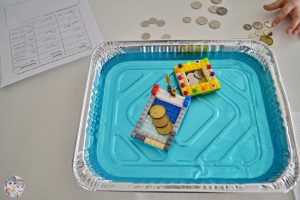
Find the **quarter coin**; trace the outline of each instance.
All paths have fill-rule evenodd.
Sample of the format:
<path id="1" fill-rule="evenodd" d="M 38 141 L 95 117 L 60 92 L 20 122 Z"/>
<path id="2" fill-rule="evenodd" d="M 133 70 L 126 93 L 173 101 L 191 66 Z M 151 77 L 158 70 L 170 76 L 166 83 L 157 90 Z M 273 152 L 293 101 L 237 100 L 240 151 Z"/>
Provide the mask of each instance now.
<path id="1" fill-rule="evenodd" d="M 221 23 L 217 20 L 213 20 L 209 22 L 209 26 L 213 29 L 217 29 L 221 27 Z"/>
<path id="2" fill-rule="evenodd" d="M 200 9 L 202 7 L 202 3 L 198 1 L 195 1 L 191 3 L 191 7 L 194 9 Z"/>
<path id="3" fill-rule="evenodd" d="M 208 20 L 206 17 L 202 16 L 200 18 L 199 16 L 196 20 L 197 24 L 202 25 L 203 25 L 207 24 Z"/>
<path id="4" fill-rule="evenodd" d="M 263 28 L 263 24 L 260 22 L 254 22 L 252 25 L 254 29 L 255 29 L 259 30 Z"/>
<path id="5" fill-rule="evenodd" d="M 157 26 L 161 27 L 165 25 L 165 21 L 163 20 L 158 20 L 156 23 Z"/>
<path id="6" fill-rule="evenodd" d="M 252 28 L 253 27 L 249 24 L 244 24 L 243 27 L 245 30 L 251 30 Z"/>
<path id="7" fill-rule="evenodd" d="M 163 118 L 162 117 L 166 114 L 166 110 L 165 107 L 164 107 L 161 105 L 155 105 L 151 107 L 149 112 L 151 117 L 155 119 Z"/>
<path id="8" fill-rule="evenodd" d="M 210 6 L 208 9 L 210 13 L 216 14 L 217 12 L 218 6 Z"/>
<path id="9" fill-rule="evenodd" d="M 190 23 L 192 21 L 191 17 L 185 17 L 181 20 L 185 23 Z"/>
<path id="10" fill-rule="evenodd" d="M 143 33 L 141 36 L 141 37 L 143 40 L 147 40 L 150 39 L 151 35 L 148 33 Z"/>
<path id="11" fill-rule="evenodd" d="M 226 15 L 227 13 L 227 9 L 224 7 L 218 7 L 216 11 L 218 13 L 216 14 L 222 15 Z"/>

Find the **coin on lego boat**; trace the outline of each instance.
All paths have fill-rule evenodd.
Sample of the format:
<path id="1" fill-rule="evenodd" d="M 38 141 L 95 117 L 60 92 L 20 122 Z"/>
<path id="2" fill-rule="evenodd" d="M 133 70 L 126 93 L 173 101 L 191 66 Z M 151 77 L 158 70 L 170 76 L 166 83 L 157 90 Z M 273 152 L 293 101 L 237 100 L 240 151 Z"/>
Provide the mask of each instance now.
<path id="1" fill-rule="evenodd" d="M 218 20 L 213 20 L 209 22 L 209 26 L 213 29 L 217 29 L 220 28 L 221 24 Z"/>
<path id="2" fill-rule="evenodd" d="M 263 34 L 260 38 L 260 42 L 261 41 L 270 46 L 273 44 L 273 39 L 271 37 L 264 35 Z"/>
<path id="3" fill-rule="evenodd" d="M 226 15 L 228 11 L 227 10 L 225 7 L 218 7 L 216 11 L 217 14 L 222 15 Z"/>
<path id="4" fill-rule="evenodd" d="M 251 30 L 252 28 L 253 27 L 249 24 L 244 24 L 243 27 L 245 30 Z"/>
<path id="5" fill-rule="evenodd" d="M 143 40 L 147 40 L 150 39 L 151 35 L 148 33 L 143 33 L 141 36 L 141 37 Z"/>
<path id="6" fill-rule="evenodd" d="M 272 22 L 270 21 L 265 21 L 264 24 L 264 26 L 268 28 L 272 28 Z"/>
<path id="7" fill-rule="evenodd" d="M 198 79 L 195 77 L 194 77 L 190 79 L 189 80 L 190 85 L 195 85 L 199 84 L 199 79 Z"/>
<path id="8" fill-rule="evenodd" d="M 197 70 L 195 71 L 194 72 L 194 76 L 199 79 L 201 79 L 203 77 L 203 73 L 202 75 L 201 71 Z"/>
<path id="9" fill-rule="evenodd" d="M 181 20 L 185 23 L 190 23 L 192 21 L 191 17 L 185 17 Z"/>
<path id="10" fill-rule="evenodd" d="M 191 7 L 194 9 L 200 9 L 202 7 L 202 3 L 198 1 L 195 1 L 191 3 Z"/>
<path id="11" fill-rule="evenodd" d="M 259 30 L 263 28 L 263 24 L 260 22 L 254 22 L 252 25 L 254 29 Z"/>
<path id="12" fill-rule="evenodd" d="M 217 12 L 218 6 L 210 6 L 208 9 L 210 13 L 216 14 Z"/>
<path id="13" fill-rule="evenodd" d="M 215 4 L 219 4 L 222 3 L 222 0 L 211 0 L 211 2 Z"/>
<path id="14" fill-rule="evenodd" d="M 157 119 L 161 118 L 166 114 L 166 110 L 164 106 L 160 105 L 155 105 L 151 107 L 150 110 L 150 115 L 152 118 Z"/>
<path id="15" fill-rule="evenodd" d="M 148 27 L 149 25 L 149 21 L 143 21 L 139 24 L 143 27 Z"/>
<path id="16" fill-rule="evenodd" d="M 197 24 L 202 25 L 203 25 L 207 24 L 208 20 L 206 17 L 202 16 L 200 18 L 199 16 L 196 20 Z"/>
<path id="17" fill-rule="evenodd" d="M 156 128 L 156 129 L 159 133 L 163 135 L 167 135 L 167 134 L 171 133 L 171 132 L 173 128 L 173 126 L 171 122 L 169 121 L 167 125 L 164 127 L 160 128 Z"/>
<path id="18" fill-rule="evenodd" d="M 157 26 L 160 27 L 164 26 L 165 25 L 165 21 L 163 20 L 158 20 L 156 23 Z"/>
<path id="19" fill-rule="evenodd" d="M 149 18 L 149 22 L 148 20 L 149 24 L 155 24 L 157 22 L 157 18 L 153 17 Z"/>
<path id="20" fill-rule="evenodd" d="M 152 119 L 153 123 L 155 127 L 160 128 L 164 127 L 168 124 L 169 120 L 168 116 L 166 115 L 165 114 L 162 118 L 156 119 Z"/>

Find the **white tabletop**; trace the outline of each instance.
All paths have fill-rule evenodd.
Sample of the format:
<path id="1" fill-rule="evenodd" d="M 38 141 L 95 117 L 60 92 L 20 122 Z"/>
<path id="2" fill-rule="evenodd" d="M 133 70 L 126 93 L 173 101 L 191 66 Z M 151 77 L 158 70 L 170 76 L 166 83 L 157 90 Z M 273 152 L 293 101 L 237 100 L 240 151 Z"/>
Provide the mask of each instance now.
<path id="1" fill-rule="evenodd" d="M 154 193 L 94 192 L 86 191 L 78 185 L 72 173 L 72 161 L 84 92 L 89 64 L 89 57 L 87 57 L 23 80 L 0 90 L 0 186 L 11 175 L 18 175 L 25 179 L 26 188 L 21 199 L 28 200 L 41 199 L 45 200 L 50 199 L 135 199 L 200 199 L 294 199 L 293 191 L 286 194 L 216 194 L 210 193 L 190 194 Z M 206 10 L 211 4 L 209 0 L 200 0 L 203 4 L 202 9 L 198 10 L 191 9 L 189 4 L 193 1 L 171 0 L 160 1 L 134 0 L 129 1 L 119 0 L 109 1 L 89 0 L 98 25 L 105 41 L 112 40 L 139 40 L 142 33 L 147 32 L 151 33 L 151 39 L 159 39 L 165 33 L 172 35 L 172 39 L 216 39 L 247 38 L 248 32 L 242 29 L 242 24 L 251 23 L 257 20 L 262 22 L 273 17 L 275 13 L 267 13 L 262 9 L 263 1 L 256 0 L 246 1 L 223 0 L 222 5 L 228 8 L 228 13 L 225 17 L 211 14 Z M 287 36 L 284 32 L 286 21 L 274 30 L 274 44 L 272 48 L 276 55 L 291 107 L 292 112 L 300 112 L 300 96 L 299 92 L 300 80 L 298 76 L 300 69 L 298 65 L 300 61 L 300 45 L 298 36 Z M 213 30 L 206 26 L 198 26 L 194 20 L 201 15 L 220 20 L 223 25 L 219 30 Z M 166 20 L 166 25 L 162 27 L 154 27 L 142 28 L 139 22 L 150 17 L 154 17 Z M 189 24 L 182 23 L 182 18 L 186 16 L 192 17 L 193 22 Z M 4 193 L 0 191 L 0 199 L 8 199 Z"/>

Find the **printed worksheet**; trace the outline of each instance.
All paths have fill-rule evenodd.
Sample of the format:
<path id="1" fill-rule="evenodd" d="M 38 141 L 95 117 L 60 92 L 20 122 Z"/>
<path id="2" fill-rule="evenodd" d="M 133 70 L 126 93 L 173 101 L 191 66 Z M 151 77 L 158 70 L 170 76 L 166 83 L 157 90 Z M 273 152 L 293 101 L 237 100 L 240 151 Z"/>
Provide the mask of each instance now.
<path id="1" fill-rule="evenodd" d="M 87 0 L 11 0 L 9 1 L 1 1 L 0 6 L 0 44 L 1 66 L 2 77 L 1 80 L 1 88 L 17 81 L 55 67 L 91 54 L 92 50 L 102 41 L 102 39 L 91 10 Z"/>

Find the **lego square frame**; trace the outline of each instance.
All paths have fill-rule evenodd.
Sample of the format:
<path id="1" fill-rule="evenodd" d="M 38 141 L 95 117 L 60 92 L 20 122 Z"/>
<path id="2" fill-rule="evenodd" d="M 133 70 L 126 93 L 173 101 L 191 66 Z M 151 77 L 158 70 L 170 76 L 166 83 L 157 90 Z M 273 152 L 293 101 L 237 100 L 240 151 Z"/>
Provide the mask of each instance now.
<path id="1" fill-rule="evenodd" d="M 179 64 L 173 68 L 181 91 L 182 95 L 187 96 L 187 95 L 192 96 L 213 92 L 220 89 L 220 85 L 219 82 L 211 65 L 208 58 L 203 58 L 205 59 L 197 60 L 194 62 L 188 62 L 184 64 Z M 200 71 L 205 77 L 207 81 L 192 85 L 189 81 L 187 75 L 187 73 L 194 72 L 196 71 Z"/>
<path id="2" fill-rule="evenodd" d="M 131 137 L 141 141 L 149 145 L 157 148 L 167 152 L 170 150 L 171 146 L 183 120 L 189 106 L 191 100 L 190 96 L 183 97 L 183 96 L 177 94 L 176 96 L 171 96 L 166 90 L 160 89 L 158 84 L 155 84 L 151 91 L 151 95 L 137 123 L 134 129 L 131 134 Z M 173 125 L 172 130 L 170 134 L 164 135 L 159 134 L 153 125 L 150 117 L 149 112 L 150 108 L 155 105 L 162 105 L 166 110 L 166 114 Z"/>

